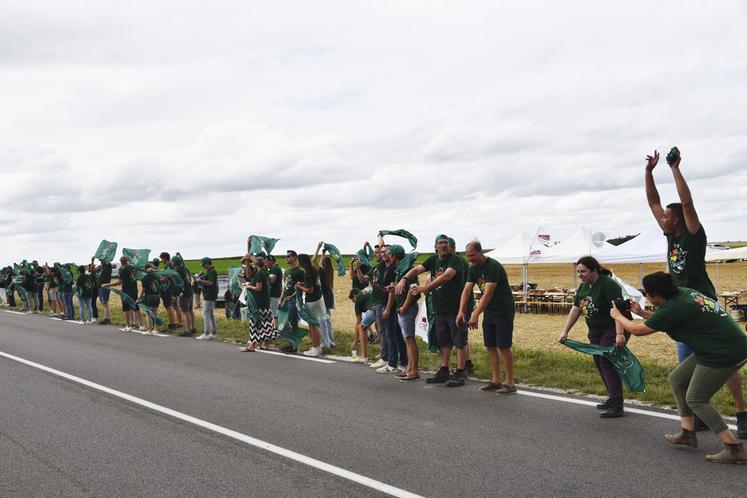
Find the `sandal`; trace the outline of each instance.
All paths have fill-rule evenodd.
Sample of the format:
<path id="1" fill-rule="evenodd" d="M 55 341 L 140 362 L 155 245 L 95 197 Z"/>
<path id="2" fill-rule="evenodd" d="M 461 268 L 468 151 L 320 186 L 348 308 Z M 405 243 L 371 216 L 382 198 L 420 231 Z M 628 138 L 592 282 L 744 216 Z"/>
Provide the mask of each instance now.
<path id="1" fill-rule="evenodd" d="M 253 349 L 248 346 L 244 346 L 239 348 L 239 352 L 255 352 L 256 350 L 257 349 Z"/>
<path id="2" fill-rule="evenodd" d="M 479 391 L 495 391 L 502 388 L 503 387 L 502 383 L 496 383 L 490 382 L 480 387 Z"/>
<path id="3" fill-rule="evenodd" d="M 500 389 L 496 390 L 496 394 L 499 395 L 504 395 L 515 394 L 517 391 L 515 385 L 512 385 L 504 384 Z"/>

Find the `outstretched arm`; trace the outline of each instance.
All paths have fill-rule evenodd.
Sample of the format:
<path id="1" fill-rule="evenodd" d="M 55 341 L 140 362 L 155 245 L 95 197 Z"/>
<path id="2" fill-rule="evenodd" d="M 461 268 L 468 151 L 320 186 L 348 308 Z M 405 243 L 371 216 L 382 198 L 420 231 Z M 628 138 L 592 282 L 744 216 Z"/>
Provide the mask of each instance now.
<path id="1" fill-rule="evenodd" d="M 664 213 L 659 194 L 654 182 L 653 171 L 657 164 L 659 159 L 659 155 L 658 151 L 655 151 L 653 156 L 647 156 L 647 164 L 645 170 L 645 187 L 648 204 L 658 224 L 661 226 L 661 219 Z"/>
<path id="2" fill-rule="evenodd" d="M 691 192 L 680 170 L 681 157 L 671 165 L 671 168 L 679 198 L 682 205 L 685 222 L 688 231 L 692 234 L 697 233 L 701 225 L 693 203 Z"/>

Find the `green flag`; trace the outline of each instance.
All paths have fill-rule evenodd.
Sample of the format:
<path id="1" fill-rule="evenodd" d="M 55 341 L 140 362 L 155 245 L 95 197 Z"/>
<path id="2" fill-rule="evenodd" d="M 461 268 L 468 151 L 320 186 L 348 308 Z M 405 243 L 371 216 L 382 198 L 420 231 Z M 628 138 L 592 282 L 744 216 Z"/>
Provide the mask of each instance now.
<path id="1" fill-rule="evenodd" d="M 67 285 L 72 285 L 74 282 L 73 274 L 64 266 L 57 263 L 54 265 L 63 281 Z"/>
<path id="2" fill-rule="evenodd" d="M 135 249 L 123 248 L 123 255 L 127 257 L 130 264 L 139 269 L 144 269 L 149 260 L 150 249 Z"/>
<path id="3" fill-rule="evenodd" d="M 181 291 L 184 287 L 185 283 L 178 271 L 170 268 L 167 268 L 163 270 L 156 270 L 152 271 L 152 275 L 158 278 L 166 277 L 168 281 L 165 287 L 167 288 L 171 287 Z"/>
<path id="4" fill-rule="evenodd" d="M 366 250 L 365 249 L 361 249 L 356 253 L 356 257 L 360 262 L 361 264 L 369 267 L 369 269 L 372 265 L 371 264 L 370 258 Z"/>
<path id="5" fill-rule="evenodd" d="M 332 244 L 324 243 L 323 247 L 323 251 L 329 253 L 330 257 L 337 262 L 338 268 L 338 276 L 345 276 L 346 272 L 346 266 L 343 258 L 338 248 Z"/>
<path id="6" fill-rule="evenodd" d="M 280 239 L 278 239 L 254 235 L 251 235 L 248 239 L 248 254 L 259 254 L 263 253 L 269 255 L 272 251 L 276 244 Z"/>
<path id="7" fill-rule="evenodd" d="M 641 392 L 645 391 L 645 376 L 644 371 L 638 359 L 627 347 L 619 348 L 615 345 L 605 346 L 584 343 L 567 339 L 561 342 L 567 347 L 586 354 L 605 357 L 612 363 L 614 368 L 620 375 L 627 388 L 632 392 Z"/>
<path id="8" fill-rule="evenodd" d="M 141 303 L 137 306 L 139 306 L 140 310 L 144 311 L 156 325 L 162 325 L 163 319 L 155 313 L 155 311 L 150 307 Z"/>
<path id="9" fill-rule="evenodd" d="M 397 230 L 380 230 L 379 233 L 380 236 L 392 235 L 401 237 L 407 239 L 411 245 L 413 249 L 417 249 L 417 238 L 410 232 L 403 229 L 399 229 Z"/>
<path id="10" fill-rule="evenodd" d="M 438 346 L 437 338 L 434 326 L 435 316 L 432 310 L 432 305 L 431 296 L 429 293 L 426 297 L 426 307 L 428 318 L 428 346 L 430 351 L 437 354 L 440 354 L 440 349 Z"/>
<path id="11" fill-rule="evenodd" d="M 297 306 L 297 303 L 294 303 L 289 300 L 285 300 L 282 304 L 278 306 L 278 328 L 280 337 L 289 342 L 293 347 L 297 349 L 304 336 L 309 332 L 305 329 L 291 327 L 289 317 L 291 306 Z M 296 296 L 294 299 L 300 300 L 300 296 Z"/>
<path id="12" fill-rule="evenodd" d="M 102 261 L 104 260 L 110 262 L 112 262 L 116 256 L 117 244 L 116 242 L 110 242 L 106 240 L 102 240 L 95 254 L 95 258 L 96 258 Z"/>

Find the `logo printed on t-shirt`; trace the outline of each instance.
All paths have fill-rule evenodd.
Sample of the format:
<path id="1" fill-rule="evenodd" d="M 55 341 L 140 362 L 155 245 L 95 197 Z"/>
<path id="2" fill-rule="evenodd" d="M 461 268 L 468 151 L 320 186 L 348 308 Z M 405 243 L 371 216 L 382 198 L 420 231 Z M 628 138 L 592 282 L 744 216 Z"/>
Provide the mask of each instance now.
<path id="1" fill-rule="evenodd" d="M 585 317 L 592 317 L 597 313 L 598 309 L 594 303 L 591 296 L 588 296 L 580 301 L 579 306 L 581 308 L 582 312 Z"/>
<path id="2" fill-rule="evenodd" d="M 685 270 L 686 263 L 686 259 L 688 251 L 681 248 L 680 243 L 676 241 L 673 245 L 669 255 L 669 264 L 672 272 L 678 274 Z"/>
<path id="3" fill-rule="evenodd" d="M 720 306 L 718 302 L 700 293 L 696 292 L 691 292 L 690 294 L 694 301 L 700 305 L 702 312 L 708 312 L 717 314 L 720 316 L 728 316 L 725 310 Z"/>

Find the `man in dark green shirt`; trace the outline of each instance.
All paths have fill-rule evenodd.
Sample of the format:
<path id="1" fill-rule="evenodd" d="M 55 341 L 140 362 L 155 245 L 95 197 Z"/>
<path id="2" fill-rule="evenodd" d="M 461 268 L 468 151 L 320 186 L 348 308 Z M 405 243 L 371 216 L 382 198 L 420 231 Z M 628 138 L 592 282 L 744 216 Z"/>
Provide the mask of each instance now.
<path id="1" fill-rule="evenodd" d="M 202 278 L 198 279 L 198 283 L 202 285 L 203 291 L 203 310 L 204 330 L 203 334 L 197 337 L 198 340 L 211 340 L 215 338 L 217 330 L 217 326 L 214 314 L 215 302 L 218 295 L 218 275 L 210 257 L 203 257 L 200 261 L 201 266 L 205 272 Z"/>
<path id="2" fill-rule="evenodd" d="M 110 296 L 110 289 L 102 286 L 111 282 L 112 276 L 112 264 L 107 260 L 100 260 L 101 265 L 97 266 L 94 265 L 95 257 L 91 257 L 90 269 L 91 275 L 94 275 L 98 284 L 98 299 L 104 310 L 104 317 L 99 323 L 99 325 L 106 325 L 111 323 L 110 316 L 109 300 Z"/>
<path id="3" fill-rule="evenodd" d="M 422 263 L 415 266 L 401 278 L 396 287 L 396 291 L 399 295 L 406 290 L 408 280 L 426 271 L 430 273 L 430 281 L 424 285 L 417 285 L 410 291 L 416 295 L 428 292 L 431 296 L 434 320 L 433 324 L 441 354 L 440 368 L 436 375 L 426 380 L 427 383 L 445 383 L 450 387 L 463 385 L 467 376 L 465 371 L 467 334 L 467 328 L 456 324 L 465 277 L 462 264 L 457 260 L 458 256 L 450 252 L 448 235 L 440 234 L 435 239 L 435 254 Z M 452 347 L 457 348 L 457 368 L 451 379 L 449 379 L 449 363 Z"/>
<path id="4" fill-rule="evenodd" d="M 120 259 L 120 267 L 118 271 L 119 278 L 108 283 L 101 284 L 100 288 L 107 288 L 121 286 L 122 292 L 128 296 L 132 301 L 136 301 L 138 298 L 137 277 L 137 269 L 129 263 L 129 258 L 123 255 Z M 123 300 L 122 306 L 126 321 L 126 325 L 124 330 L 128 331 L 138 327 L 142 332 L 146 330 L 141 324 L 139 308 L 128 303 Z"/>
<path id="5" fill-rule="evenodd" d="M 480 388 L 484 391 L 494 391 L 498 394 L 511 394 L 516 392 L 513 375 L 512 341 L 515 306 L 513 297 L 505 269 L 498 261 L 485 256 L 480 242 L 473 241 L 466 245 L 466 255 L 471 264 L 461 298 L 459 313 L 456 320 L 459 325 L 467 320 L 470 329 L 477 329 L 479 316 L 484 313 L 483 322 L 483 337 L 492 371 L 492 381 Z M 470 300 L 474 298 L 474 288 L 476 284 L 480 291 L 480 299 L 467 319 Z M 505 383 L 500 380 L 501 357 L 505 368 Z"/>
<path id="6" fill-rule="evenodd" d="M 279 301 L 279 305 L 283 305 L 284 301 L 295 299 L 297 293 L 296 284 L 304 282 L 304 271 L 298 266 L 298 256 L 296 251 L 292 250 L 286 250 L 286 260 L 288 267 L 283 276 L 283 287 Z M 299 320 L 297 309 L 294 304 L 289 310 L 289 323 L 292 328 L 297 328 Z"/>
<path id="7" fill-rule="evenodd" d="M 653 172 L 659 160 L 659 154 L 656 150 L 653 156 L 647 156 L 647 164 L 645 170 L 645 181 L 647 200 L 652 213 L 667 238 L 668 252 L 668 268 L 675 285 L 696 290 L 712 299 L 717 300 L 717 294 L 706 270 L 705 255 L 707 244 L 707 238 L 695 208 L 690 190 L 680 170 L 681 158 L 678 151 L 672 158 L 670 167 L 680 202 L 670 204 L 663 208 L 653 176 Z M 739 437 L 747 439 L 747 408 L 742 391 L 742 376 L 737 370 L 727 383 L 728 388 L 735 402 L 739 431 Z M 677 341 L 678 358 L 681 363 L 694 352 L 686 344 Z"/>
<path id="8" fill-rule="evenodd" d="M 267 265 L 269 289 L 270 307 L 273 317 L 273 323 L 274 329 L 277 329 L 277 325 L 278 307 L 283 288 L 283 274 L 282 270 L 276 262 L 276 258 L 269 254 L 266 259 Z"/>

